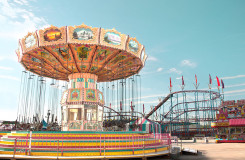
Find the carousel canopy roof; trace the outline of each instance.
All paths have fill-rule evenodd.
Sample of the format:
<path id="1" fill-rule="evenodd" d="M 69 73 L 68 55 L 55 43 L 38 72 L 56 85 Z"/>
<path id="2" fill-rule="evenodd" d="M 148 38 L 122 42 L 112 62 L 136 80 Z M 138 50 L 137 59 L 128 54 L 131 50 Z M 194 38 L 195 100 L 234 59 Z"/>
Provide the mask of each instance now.
<path id="1" fill-rule="evenodd" d="M 25 69 L 42 76 L 60 80 L 68 80 L 68 75 L 75 73 L 90 73 L 98 75 L 98 82 L 110 81 L 125 78 L 138 73 L 143 67 L 147 57 L 144 46 L 139 43 L 136 39 L 120 33 L 114 29 L 93 28 L 83 24 L 79 26 L 70 26 L 58 27 L 52 26 L 48 28 L 31 33 L 28 33 L 24 38 L 19 41 L 19 47 L 16 51 L 19 61 L 25 68 Z"/>

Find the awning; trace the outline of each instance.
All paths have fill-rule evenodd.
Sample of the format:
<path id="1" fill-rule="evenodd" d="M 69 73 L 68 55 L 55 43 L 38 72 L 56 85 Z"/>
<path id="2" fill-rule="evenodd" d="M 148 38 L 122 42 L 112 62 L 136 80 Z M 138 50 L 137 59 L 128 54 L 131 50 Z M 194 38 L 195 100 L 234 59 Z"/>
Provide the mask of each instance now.
<path id="1" fill-rule="evenodd" d="M 232 126 L 245 126 L 245 118 L 241 119 L 229 119 L 229 125 Z"/>

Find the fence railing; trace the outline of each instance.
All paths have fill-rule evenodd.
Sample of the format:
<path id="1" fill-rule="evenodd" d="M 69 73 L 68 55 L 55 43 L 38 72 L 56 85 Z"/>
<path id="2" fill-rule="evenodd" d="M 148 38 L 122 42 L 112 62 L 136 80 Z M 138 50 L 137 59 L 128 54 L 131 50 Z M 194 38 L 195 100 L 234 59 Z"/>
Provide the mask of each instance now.
<path id="1" fill-rule="evenodd" d="M 133 155 L 135 154 L 139 154 L 139 152 L 135 153 L 135 151 L 141 150 L 141 154 L 145 154 L 147 149 L 154 149 L 156 153 L 158 148 L 168 147 L 171 143 L 171 139 L 169 134 L 147 134 L 143 135 L 139 134 L 130 134 L 126 136 L 122 134 L 119 134 L 115 137 L 116 134 L 101 134 L 96 136 L 95 138 L 91 139 L 84 137 L 76 137 L 76 139 L 66 139 L 62 138 L 56 139 L 58 137 L 52 136 L 54 137 L 44 137 L 39 134 L 35 134 L 30 137 L 22 138 L 12 138 L 14 141 L 14 143 L 6 145 L 0 145 L 0 148 L 5 149 L 10 149 L 14 151 L 13 156 L 18 155 L 27 155 L 31 156 L 33 152 L 48 152 L 57 153 L 57 156 L 64 156 L 64 153 L 69 152 L 75 152 L 84 151 L 82 152 L 91 151 L 96 152 L 100 156 L 104 156 L 107 152 L 120 150 L 121 152 L 131 150 Z"/>

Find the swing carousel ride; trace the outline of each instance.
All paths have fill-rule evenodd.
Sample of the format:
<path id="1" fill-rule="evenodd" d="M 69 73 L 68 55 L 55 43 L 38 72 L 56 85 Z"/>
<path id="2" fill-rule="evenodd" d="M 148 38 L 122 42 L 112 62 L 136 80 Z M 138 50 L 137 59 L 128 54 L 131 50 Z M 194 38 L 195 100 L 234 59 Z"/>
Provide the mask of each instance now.
<path id="1" fill-rule="evenodd" d="M 136 39 L 120 33 L 114 29 L 107 30 L 102 28 L 94 28 L 81 24 L 83 25 L 73 27 L 69 26 L 59 28 L 54 26 L 26 35 L 19 43 L 20 48 L 16 51 L 18 59 L 25 69 L 22 73 L 22 81 L 19 106 L 18 111 L 15 131 L 9 132 L 0 132 L 0 158 L 17 157 L 24 159 L 32 159 L 32 156 L 39 156 L 43 159 L 74 159 L 97 159 L 146 157 L 167 154 L 169 154 L 170 138 L 168 133 L 156 133 L 141 131 L 130 131 L 127 124 L 138 119 L 140 113 L 137 107 L 139 104 L 138 100 L 140 87 L 140 77 L 138 74 L 143 67 L 147 57 L 144 46 L 139 43 Z M 59 114 L 59 103 L 61 107 Z M 59 90 L 63 90 L 62 95 Z M 50 81 L 50 85 L 46 84 Z M 14 143 L 11 139 L 15 139 Z"/>
<path id="2" fill-rule="evenodd" d="M 23 84 L 21 90 L 20 104 L 18 111 L 18 121 L 27 124 L 34 123 L 39 124 L 35 128 L 40 130 L 46 123 L 52 123 L 49 126 L 57 127 L 59 95 L 58 91 L 61 85 L 66 89 L 63 93 L 60 103 L 61 107 L 62 131 L 75 130 L 102 130 L 103 125 L 108 127 L 114 125 L 123 127 L 129 121 L 137 118 L 136 101 L 133 99 L 138 99 L 139 82 L 140 76 L 136 75 L 143 67 L 147 57 L 144 46 L 139 43 L 136 39 L 120 33 L 114 29 L 108 30 L 101 28 L 93 28 L 83 24 L 83 25 L 73 27 L 71 26 L 58 28 L 54 26 L 28 34 L 19 42 L 20 48 L 16 51 L 19 61 L 25 69 L 22 76 Z M 45 111 L 45 92 L 49 92 L 47 111 Z M 47 80 L 51 81 L 50 88 L 46 90 L 46 84 Z M 129 85 L 132 89 L 127 96 L 126 89 Z M 130 103 L 128 108 L 126 98 L 130 99 Z M 107 104 L 104 100 L 104 93 L 106 96 Z M 25 127 L 31 127 L 30 125 Z"/>

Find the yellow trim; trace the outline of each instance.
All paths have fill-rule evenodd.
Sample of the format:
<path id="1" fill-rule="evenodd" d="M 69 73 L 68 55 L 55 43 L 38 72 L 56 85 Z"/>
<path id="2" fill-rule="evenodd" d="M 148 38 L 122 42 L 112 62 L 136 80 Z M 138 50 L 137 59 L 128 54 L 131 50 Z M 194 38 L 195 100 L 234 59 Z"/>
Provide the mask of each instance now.
<path id="1" fill-rule="evenodd" d="M 164 151 L 169 149 L 167 148 L 169 147 L 164 147 L 162 148 L 158 148 L 157 151 L 158 152 Z"/>

